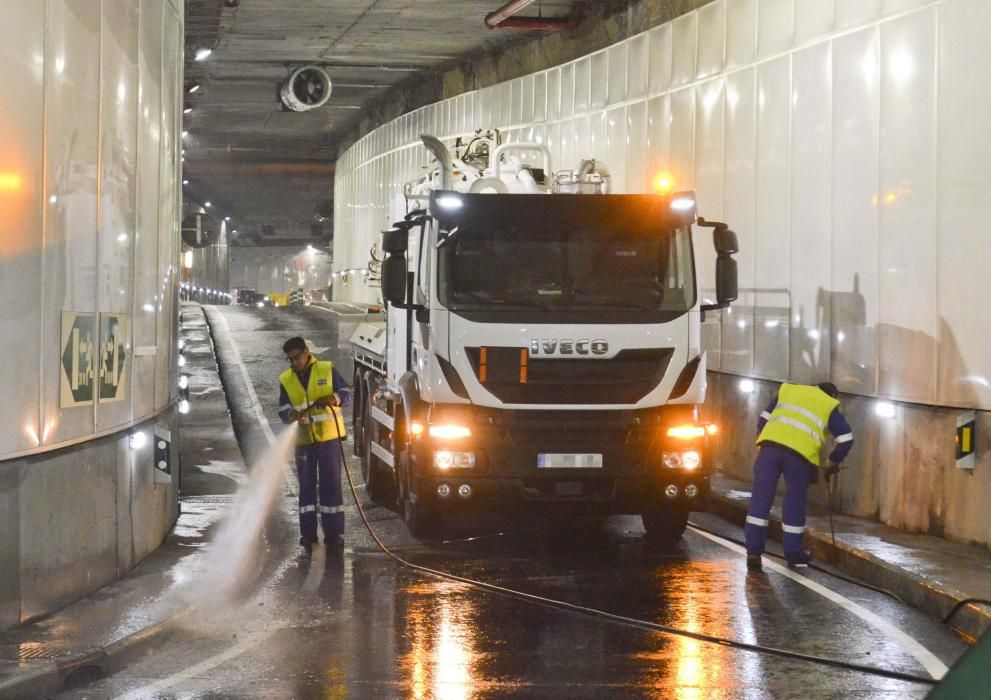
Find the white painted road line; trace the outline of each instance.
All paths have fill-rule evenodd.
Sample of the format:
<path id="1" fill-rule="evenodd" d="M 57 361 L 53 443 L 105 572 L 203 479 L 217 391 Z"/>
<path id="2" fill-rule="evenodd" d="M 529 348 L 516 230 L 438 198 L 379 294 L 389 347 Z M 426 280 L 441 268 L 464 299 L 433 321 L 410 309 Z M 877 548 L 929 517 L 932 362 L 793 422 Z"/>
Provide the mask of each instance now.
<path id="1" fill-rule="evenodd" d="M 940 680 L 947 672 L 947 666 L 917 640 L 874 613 L 843 596 L 802 575 L 797 574 L 781 564 L 764 558 L 762 567 L 772 570 L 797 582 L 847 610 L 878 630 L 900 645 L 905 651 L 916 659 L 934 679 Z M 741 555 L 746 555 L 746 551 L 743 547 L 696 529 L 692 528 L 693 532 Z"/>

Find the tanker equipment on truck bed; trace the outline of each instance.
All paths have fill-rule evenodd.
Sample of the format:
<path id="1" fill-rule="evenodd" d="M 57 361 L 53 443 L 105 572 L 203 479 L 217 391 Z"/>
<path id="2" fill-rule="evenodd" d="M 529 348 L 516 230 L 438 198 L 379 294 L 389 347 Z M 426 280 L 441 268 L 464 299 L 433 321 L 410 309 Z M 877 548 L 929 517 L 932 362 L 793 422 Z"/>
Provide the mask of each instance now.
<path id="1" fill-rule="evenodd" d="M 367 490 L 376 501 L 398 496 L 406 524 L 415 537 L 431 533 L 449 513 L 527 507 L 585 514 L 641 513 L 649 542 L 671 545 L 684 531 L 690 511 L 703 509 L 710 486 L 710 440 L 716 426 L 698 420 L 706 384 L 706 358 L 700 346 L 700 323 L 706 311 L 725 307 L 737 298 L 736 235 L 723 224 L 697 218 L 693 193 L 646 195 L 604 194 L 607 181 L 588 160 L 577 170 L 551 174 L 548 150 L 540 144 L 506 144 L 492 150 L 491 165 L 452 156 L 439 140 L 424 135 L 423 142 L 438 161 L 436 169 L 404 192 L 417 207 L 383 234 L 382 295 L 387 305 L 386 320 L 361 324 L 351 338 L 355 365 L 355 434 Z M 716 304 L 701 304 L 691 226 L 712 227 L 716 252 Z M 517 156 L 527 153 L 541 156 L 543 168 L 529 167 Z"/>

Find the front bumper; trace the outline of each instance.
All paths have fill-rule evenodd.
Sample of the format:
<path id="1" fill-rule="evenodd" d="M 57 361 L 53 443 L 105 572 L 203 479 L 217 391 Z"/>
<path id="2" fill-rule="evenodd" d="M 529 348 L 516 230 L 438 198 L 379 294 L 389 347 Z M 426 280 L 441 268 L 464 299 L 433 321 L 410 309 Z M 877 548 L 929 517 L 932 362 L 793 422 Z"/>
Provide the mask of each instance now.
<path id="1" fill-rule="evenodd" d="M 666 439 L 664 426 L 684 416 L 672 416 L 670 411 L 578 412 L 488 411 L 477 409 L 472 417 L 472 437 L 451 445 L 423 438 L 414 445 L 411 485 L 418 499 L 440 512 L 461 510 L 572 509 L 595 514 L 641 513 L 647 510 L 666 507 L 690 510 L 704 510 L 710 487 L 709 448 L 706 437 L 690 443 Z M 602 454 L 602 467 L 587 468 L 538 468 L 538 454 Z M 439 448 L 475 452 L 476 464 L 473 468 L 439 470 L 433 466 L 433 452 Z M 691 470 L 662 466 L 662 451 L 699 451 L 702 464 Z"/>

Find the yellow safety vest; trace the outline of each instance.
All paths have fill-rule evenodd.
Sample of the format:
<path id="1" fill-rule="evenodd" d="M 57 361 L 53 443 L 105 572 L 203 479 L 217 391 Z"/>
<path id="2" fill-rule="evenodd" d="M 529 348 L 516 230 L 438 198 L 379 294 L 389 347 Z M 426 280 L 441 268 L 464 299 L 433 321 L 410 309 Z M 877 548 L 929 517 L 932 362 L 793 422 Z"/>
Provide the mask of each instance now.
<path id="1" fill-rule="evenodd" d="M 757 440 L 758 444 L 768 441 L 782 445 L 793 450 L 815 465 L 819 465 L 819 454 L 824 441 L 830 415 L 839 404 L 839 400 L 832 398 L 816 386 L 796 385 L 785 383 L 779 390 L 777 402 Z"/>
<path id="2" fill-rule="evenodd" d="M 307 387 L 303 387 L 297 375 L 291 368 L 282 373 L 279 378 L 280 383 L 284 388 L 294 410 L 301 412 L 312 406 L 306 415 L 297 435 L 297 446 L 332 440 L 346 435 L 343 413 L 339 407 L 318 407 L 312 405 L 319 399 L 333 395 L 333 366 L 330 361 L 315 361 L 310 363 L 310 374 Z"/>

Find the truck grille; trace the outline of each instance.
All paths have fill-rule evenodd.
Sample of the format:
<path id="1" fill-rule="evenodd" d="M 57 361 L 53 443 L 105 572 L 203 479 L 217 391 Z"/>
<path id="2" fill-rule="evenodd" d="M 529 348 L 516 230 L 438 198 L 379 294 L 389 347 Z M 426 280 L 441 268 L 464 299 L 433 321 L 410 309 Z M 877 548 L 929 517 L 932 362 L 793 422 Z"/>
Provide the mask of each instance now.
<path id="1" fill-rule="evenodd" d="M 465 348 L 476 378 L 502 402 L 520 404 L 635 404 L 660 383 L 673 355 L 673 348 L 623 350 L 612 359 L 540 359 L 527 357 L 526 350 L 518 347 L 486 347 L 482 363 L 482 348 Z"/>

